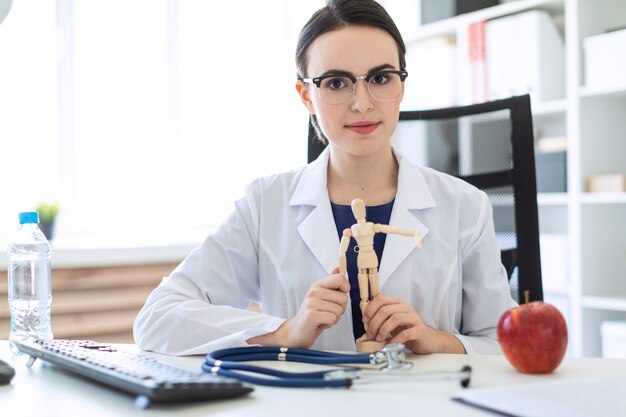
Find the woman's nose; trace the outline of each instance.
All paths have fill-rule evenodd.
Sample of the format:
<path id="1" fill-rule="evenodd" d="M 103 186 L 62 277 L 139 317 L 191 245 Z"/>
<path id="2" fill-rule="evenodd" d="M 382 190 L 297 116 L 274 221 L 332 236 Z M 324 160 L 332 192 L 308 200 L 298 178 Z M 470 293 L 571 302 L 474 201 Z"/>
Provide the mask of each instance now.
<path id="1" fill-rule="evenodd" d="M 365 112 L 369 110 L 373 107 L 373 99 L 370 94 L 366 80 L 357 80 L 354 86 L 354 91 L 352 99 L 352 110 L 360 112 Z"/>

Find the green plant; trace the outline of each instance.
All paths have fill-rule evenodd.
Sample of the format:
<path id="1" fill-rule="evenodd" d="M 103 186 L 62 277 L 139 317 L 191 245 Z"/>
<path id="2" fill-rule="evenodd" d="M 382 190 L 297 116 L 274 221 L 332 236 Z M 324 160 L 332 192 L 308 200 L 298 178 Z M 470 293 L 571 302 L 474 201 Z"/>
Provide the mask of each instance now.
<path id="1" fill-rule="evenodd" d="M 58 202 L 49 203 L 41 202 L 36 206 L 36 210 L 39 214 L 39 218 L 40 222 L 45 223 L 50 223 L 54 221 L 58 213 L 60 207 Z"/>

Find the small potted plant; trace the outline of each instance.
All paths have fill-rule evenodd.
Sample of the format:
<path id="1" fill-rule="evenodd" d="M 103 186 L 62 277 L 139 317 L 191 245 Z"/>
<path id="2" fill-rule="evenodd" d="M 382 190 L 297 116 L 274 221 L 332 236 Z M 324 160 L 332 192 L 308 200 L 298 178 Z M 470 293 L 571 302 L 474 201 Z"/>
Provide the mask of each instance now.
<path id="1" fill-rule="evenodd" d="M 54 233 L 55 220 L 59 210 L 59 203 L 55 202 L 51 203 L 41 202 L 36 206 L 36 210 L 39 214 L 39 220 L 40 222 L 39 227 L 48 240 L 52 240 Z"/>

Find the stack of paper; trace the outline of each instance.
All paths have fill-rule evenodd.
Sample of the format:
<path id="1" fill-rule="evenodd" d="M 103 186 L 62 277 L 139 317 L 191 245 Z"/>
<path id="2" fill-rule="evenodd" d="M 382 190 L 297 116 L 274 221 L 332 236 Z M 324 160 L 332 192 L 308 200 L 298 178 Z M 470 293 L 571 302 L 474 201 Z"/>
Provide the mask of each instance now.
<path id="1" fill-rule="evenodd" d="M 506 414 L 512 416 L 541 417 L 545 416 L 556 417 L 624 417 L 626 413 L 626 376 L 599 377 L 513 386 L 503 388 L 481 389 L 470 389 L 459 391 L 455 399 L 466 404 Z"/>

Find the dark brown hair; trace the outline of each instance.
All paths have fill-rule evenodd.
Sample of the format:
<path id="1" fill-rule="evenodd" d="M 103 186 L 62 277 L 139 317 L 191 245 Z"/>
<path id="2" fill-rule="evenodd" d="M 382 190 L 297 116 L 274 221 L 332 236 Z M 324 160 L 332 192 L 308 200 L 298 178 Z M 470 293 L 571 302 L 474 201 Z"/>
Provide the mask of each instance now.
<path id="1" fill-rule="evenodd" d="M 296 56 L 297 76 L 302 79 L 307 77 L 308 56 L 307 52 L 310 45 L 322 34 L 350 26 L 364 26 L 382 29 L 391 35 L 396 42 L 398 48 L 400 69 L 406 70 L 406 48 L 400 32 L 394 22 L 383 7 L 374 0 L 327 0 L 326 6 L 315 12 L 300 32 L 296 50 Z M 326 139 L 321 131 L 315 115 L 311 115 L 311 122 L 315 129 L 319 140 L 326 143 Z"/>

